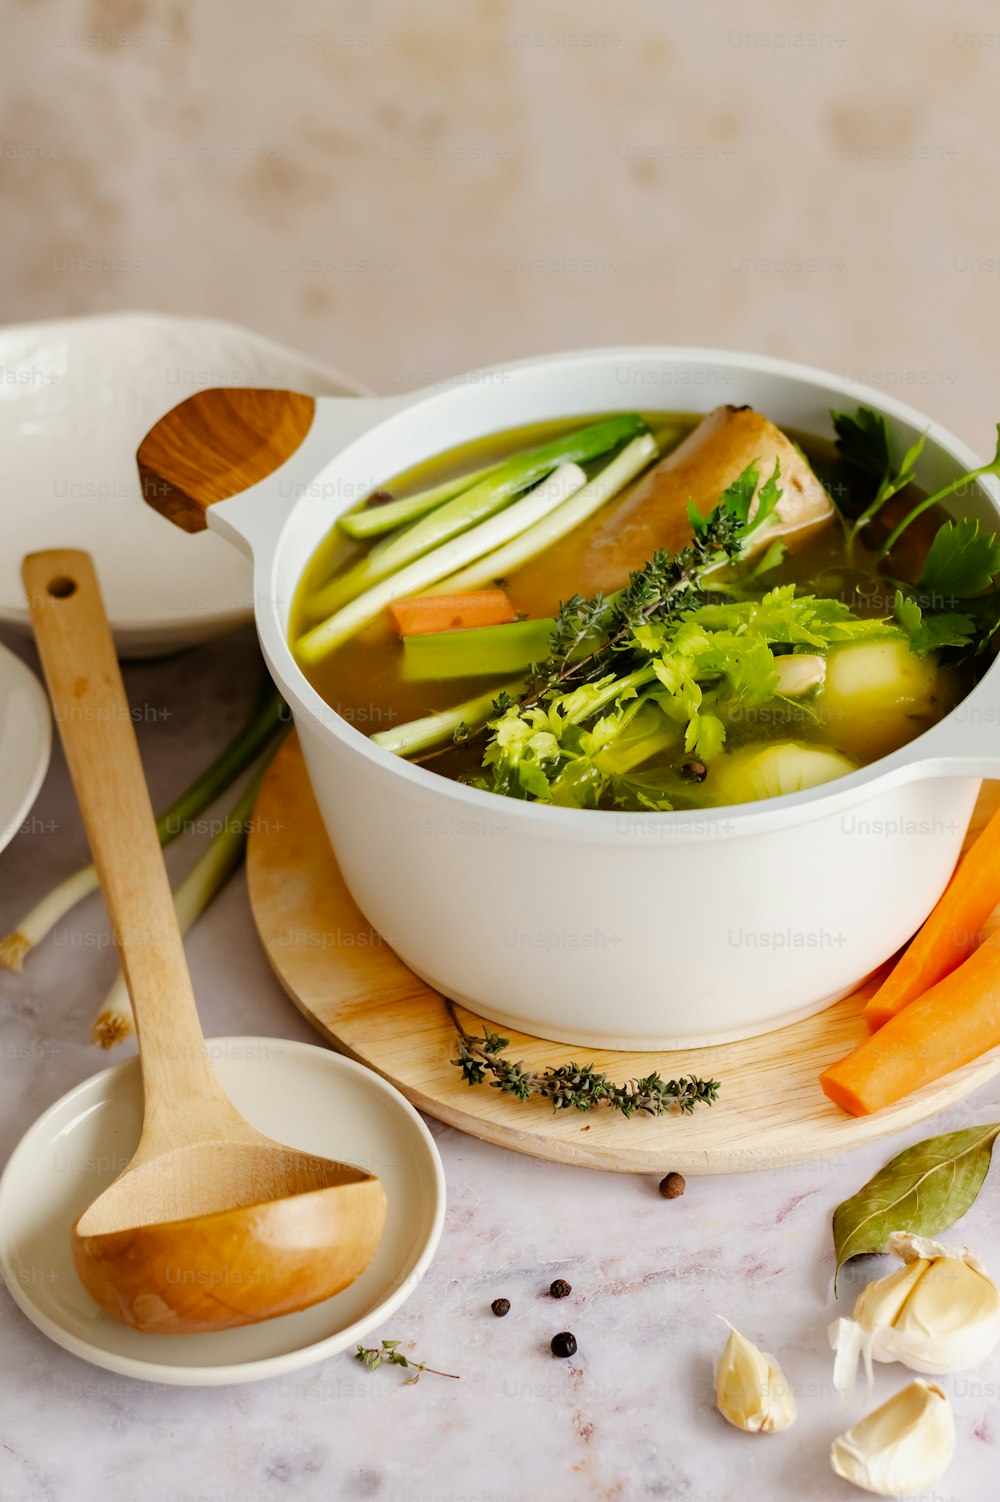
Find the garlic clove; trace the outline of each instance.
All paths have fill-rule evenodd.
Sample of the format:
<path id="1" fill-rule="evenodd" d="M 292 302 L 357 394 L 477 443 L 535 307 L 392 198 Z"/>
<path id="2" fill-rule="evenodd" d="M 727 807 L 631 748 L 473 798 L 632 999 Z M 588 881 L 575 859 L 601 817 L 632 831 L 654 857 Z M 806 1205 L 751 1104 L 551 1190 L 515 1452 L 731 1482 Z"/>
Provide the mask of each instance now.
<path id="1" fill-rule="evenodd" d="M 927 1371 L 958 1371 L 977 1364 L 1000 1342 L 1000 1291 L 990 1279 L 964 1261 L 941 1256 L 931 1264 L 919 1283 L 916 1294 L 907 1300 L 894 1323 L 892 1335 L 907 1337 L 910 1348 L 922 1353 L 922 1359 L 935 1364 L 915 1368 Z"/>
<path id="2" fill-rule="evenodd" d="M 919 1372 L 938 1374 L 964 1370 L 981 1362 L 1000 1342 L 1000 1291 L 987 1275 L 979 1258 L 966 1247 L 954 1247 L 905 1233 L 893 1233 L 886 1248 L 905 1261 L 902 1269 L 865 1287 L 855 1304 L 852 1320 L 840 1319 L 829 1326 L 829 1339 L 835 1351 L 834 1384 L 846 1403 L 851 1400 L 859 1356 L 864 1360 L 870 1394 L 872 1383 L 872 1362 L 899 1362 Z"/>
<path id="3" fill-rule="evenodd" d="M 955 1440 L 954 1421 L 949 1400 L 941 1388 L 918 1378 L 833 1441 L 831 1448 L 831 1466 L 838 1476 L 865 1490 L 889 1497 L 925 1491 L 939 1480 L 953 1457 Z"/>
<path id="4" fill-rule="evenodd" d="M 775 1358 L 759 1349 L 725 1321 L 730 1332 L 715 1371 L 716 1399 L 718 1410 L 731 1424 L 747 1432 L 775 1433 L 788 1428 L 796 1419 L 796 1404 L 788 1382 Z"/>
<path id="5" fill-rule="evenodd" d="M 894 1273 L 869 1283 L 858 1296 L 853 1311 L 853 1319 L 865 1331 L 871 1332 L 882 1326 L 894 1325 L 916 1285 L 932 1265 L 929 1260 L 917 1259 L 908 1263 Z"/>

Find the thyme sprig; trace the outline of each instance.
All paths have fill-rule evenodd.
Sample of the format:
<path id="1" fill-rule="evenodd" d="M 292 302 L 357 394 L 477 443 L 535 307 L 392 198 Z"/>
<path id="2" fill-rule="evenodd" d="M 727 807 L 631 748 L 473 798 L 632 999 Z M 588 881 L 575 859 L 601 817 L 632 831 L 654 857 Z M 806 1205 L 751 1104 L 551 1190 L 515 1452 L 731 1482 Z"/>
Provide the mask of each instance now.
<path id="1" fill-rule="evenodd" d="M 367 1348 L 358 1343 L 354 1358 L 362 1363 L 368 1370 L 374 1372 L 385 1362 L 412 1370 L 415 1374 L 406 1380 L 403 1385 L 415 1385 L 424 1371 L 454 1380 L 459 1380 L 459 1375 L 444 1372 L 409 1358 L 397 1348 L 402 1344 L 399 1340 L 383 1340 L 378 1348 Z"/>
<path id="2" fill-rule="evenodd" d="M 472 1087 L 489 1081 L 490 1086 L 523 1102 L 536 1097 L 551 1101 L 555 1110 L 572 1109 L 586 1113 L 603 1106 L 619 1111 L 627 1119 L 638 1113 L 657 1117 L 669 1112 L 691 1114 L 698 1105 L 714 1105 L 720 1086 L 718 1080 L 703 1080 L 693 1075 L 665 1081 L 657 1072 L 619 1084 L 591 1064 L 579 1065 L 573 1062 L 563 1066 L 548 1066 L 540 1073 L 527 1069 L 523 1061 L 514 1062 L 503 1057 L 510 1041 L 483 1026 L 482 1037 L 469 1034 L 463 1026 L 451 1001 L 446 1004 L 458 1034 L 458 1057 L 450 1061 L 462 1071 L 463 1079 Z"/>
<path id="3" fill-rule="evenodd" d="M 609 601 L 600 593 L 588 600 L 575 596 L 561 606 L 551 640 L 549 657 L 534 670 L 532 684 L 524 703 L 530 704 L 549 691 L 562 691 L 605 676 L 609 672 L 622 672 L 621 656 L 637 627 L 651 622 L 666 623 L 705 603 L 708 596 L 701 579 L 708 569 L 739 559 L 746 534 L 745 520 L 721 504 L 705 519 L 691 542 L 677 553 L 658 550 L 645 566 L 630 575 L 629 583 Z M 581 657 L 576 655 L 586 642 L 597 638 L 597 645 Z"/>

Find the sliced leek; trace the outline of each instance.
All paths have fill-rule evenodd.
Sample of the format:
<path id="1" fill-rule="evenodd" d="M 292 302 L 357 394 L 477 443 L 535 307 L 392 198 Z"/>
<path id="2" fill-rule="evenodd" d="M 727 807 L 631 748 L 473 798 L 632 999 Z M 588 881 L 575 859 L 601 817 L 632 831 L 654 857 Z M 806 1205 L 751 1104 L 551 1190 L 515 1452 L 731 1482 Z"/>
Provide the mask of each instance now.
<path id="1" fill-rule="evenodd" d="M 635 439 L 568 503 L 501 548 L 441 581 L 426 593 L 465 591 L 505 577 L 573 530 L 628 484 L 658 454 L 656 443 L 650 434 Z"/>
<path id="2" fill-rule="evenodd" d="M 555 440 L 511 456 L 483 480 L 437 507 L 412 525 L 384 539 L 352 567 L 319 590 L 309 604 L 313 615 L 330 614 L 410 563 L 482 523 L 510 504 L 513 498 L 536 484 L 560 465 L 589 462 L 614 449 L 638 433 L 649 434 L 645 421 L 636 414 L 625 414 L 586 426 Z"/>
<path id="3" fill-rule="evenodd" d="M 361 540 L 383 535 L 424 516 L 457 495 L 463 494 L 498 471 L 504 461 L 492 464 L 446 481 L 408 497 L 364 507 L 339 518 L 337 527 L 352 539 Z"/>
<path id="4" fill-rule="evenodd" d="M 585 486 L 586 475 L 576 464 L 559 466 L 550 477 L 502 512 L 411 563 L 354 599 L 302 636 L 296 644 L 301 660 L 314 664 L 373 619 L 394 600 L 415 594 L 531 526 L 551 511 L 565 504 L 568 498 Z"/>

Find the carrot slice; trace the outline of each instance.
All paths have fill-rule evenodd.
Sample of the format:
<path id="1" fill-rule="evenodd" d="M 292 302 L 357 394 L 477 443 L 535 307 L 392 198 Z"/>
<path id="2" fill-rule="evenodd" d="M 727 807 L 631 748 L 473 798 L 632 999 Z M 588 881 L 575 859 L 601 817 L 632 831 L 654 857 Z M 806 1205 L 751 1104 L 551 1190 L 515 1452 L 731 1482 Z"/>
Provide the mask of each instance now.
<path id="1" fill-rule="evenodd" d="M 467 592 L 412 597 L 393 601 L 389 609 L 400 635 L 405 636 L 436 633 L 510 623 L 516 619 L 516 612 L 505 592 L 498 588 Z"/>
<path id="2" fill-rule="evenodd" d="M 1000 812 L 994 814 L 961 862 L 938 903 L 864 1010 L 865 1020 L 873 1030 L 879 1028 L 960 965 L 976 948 L 980 931 L 993 909 L 1000 903 Z"/>
<path id="3" fill-rule="evenodd" d="M 831 1101 L 853 1115 L 870 1115 L 973 1060 L 1000 1043 L 1000 932 L 994 932 L 957 968 L 892 1018 L 847 1056 L 828 1068 L 820 1077 L 820 1086 Z"/>

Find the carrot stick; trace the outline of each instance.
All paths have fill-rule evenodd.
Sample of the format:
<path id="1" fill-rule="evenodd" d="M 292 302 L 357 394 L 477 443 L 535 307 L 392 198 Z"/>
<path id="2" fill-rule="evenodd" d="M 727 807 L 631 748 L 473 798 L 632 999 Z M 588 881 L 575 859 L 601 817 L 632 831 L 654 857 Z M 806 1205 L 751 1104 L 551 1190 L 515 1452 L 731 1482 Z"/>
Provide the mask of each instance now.
<path id="1" fill-rule="evenodd" d="M 821 1088 L 833 1102 L 852 1115 L 871 1114 L 947 1074 L 1000 1044 L 1000 932 L 994 932 L 957 968 L 897 1014 L 847 1056 L 828 1068 L 820 1077 Z"/>
<path id="2" fill-rule="evenodd" d="M 516 620 L 516 612 L 503 589 L 494 588 L 462 593 L 453 593 L 405 598 L 394 602 L 388 607 L 401 636 L 438 633 L 456 630 L 506 624 Z"/>
<path id="3" fill-rule="evenodd" d="M 961 964 L 976 947 L 980 931 L 993 909 L 1000 903 L 1000 811 L 991 818 L 958 867 L 942 897 L 895 966 L 864 1009 L 865 1021 L 876 1030 Z"/>

